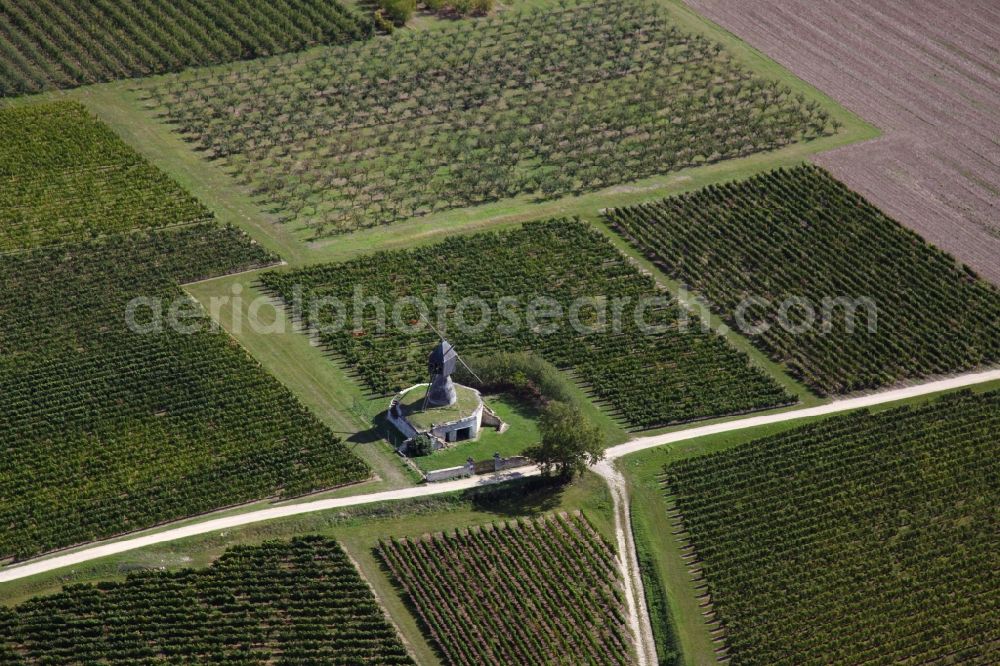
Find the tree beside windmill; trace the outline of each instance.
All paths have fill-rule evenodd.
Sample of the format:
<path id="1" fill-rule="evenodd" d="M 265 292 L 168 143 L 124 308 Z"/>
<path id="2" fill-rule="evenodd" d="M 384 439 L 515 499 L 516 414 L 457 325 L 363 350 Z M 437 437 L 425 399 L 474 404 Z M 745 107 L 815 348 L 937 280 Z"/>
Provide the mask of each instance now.
<path id="1" fill-rule="evenodd" d="M 478 439 L 482 427 L 492 427 L 502 431 L 506 426 L 484 402 L 480 393 L 475 389 L 455 383 L 451 376 L 460 362 L 464 364 L 454 348 L 448 341 L 442 339 L 428 357 L 429 382 L 415 385 L 396 394 L 390 404 L 387 416 L 388 421 L 407 438 L 399 448 L 403 453 L 424 453 L 428 442 L 432 451 L 466 441 Z"/>

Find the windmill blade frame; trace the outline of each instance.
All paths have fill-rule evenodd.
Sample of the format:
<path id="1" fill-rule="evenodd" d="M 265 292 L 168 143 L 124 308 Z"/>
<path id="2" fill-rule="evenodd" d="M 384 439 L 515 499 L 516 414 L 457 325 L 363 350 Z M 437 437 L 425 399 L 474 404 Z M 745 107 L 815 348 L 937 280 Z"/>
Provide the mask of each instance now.
<path id="1" fill-rule="evenodd" d="M 453 348 L 455 357 L 476 380 L 481 384 L 483 383 L 481 379 L 464 360 L 460 354 Z M 439 338 L 441 342 L 447 342 L 447 341 L 440 331 L 432 324 L 426 316 L 421 313 L 421 318 L 428 326 Z"/>

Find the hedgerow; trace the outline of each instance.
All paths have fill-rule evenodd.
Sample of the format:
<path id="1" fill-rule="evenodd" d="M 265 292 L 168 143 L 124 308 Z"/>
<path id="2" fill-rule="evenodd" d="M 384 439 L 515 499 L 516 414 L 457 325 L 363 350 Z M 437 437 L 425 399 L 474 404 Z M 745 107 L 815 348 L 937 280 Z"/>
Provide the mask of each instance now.
<path id="1" fill-rule="evenodd" d="M 443 16 L 453 17 L 460 16 L 483 16 L 488 14 L 494 9 L 494 0 L 423 0 L 422 4 L 425 9 Z"/>
<path id="2" fill-rule="evenodd" d="M 773 172 L 634 207 L 605 211 L 609 224 L 672 277 L 701 295 L 732 326 L 744 331 L 739 319 L 742 303 L 752 303 L 742 310 L 745 323 L 770 327 L 749 337 L 754 344 L 821 395 L 878 388 L 903 380 L 957 372 L 1000 362 L 1000 292 L 950 257 L 891 219 L 818 167 L 803 166 Z M 802 299 L 814 312 L 811 320 L 806 309 L 794 305 L 787 309 L 787 326 L 780 323 L 781 306 L 790 299 Z M 854 312 L 834 300 L 860 301 Z"/>
<path id="3" fill-rule="evenodd" d="M 645 427 L 775 406 L 794 401 L 774 381 L 715 333 L 704 330 L 697 321 L 686 325 L 683 311 L 619 253 L 604 235 L 578 220 L 531 222 L 516 230 L 454 237 L 442 243 L 403 251 L 381 252 L 348 262 L 261 274 L 260 282 L 294 308 L 300 292 L 299 316 L 319 332 L 320 339 L 375 392 L 387 394 L 426 380 L 426 353 L 437 341 L 436 333 L 421 324 L 417 301 L 435 321 L 441 312 L 447 336 L 464 355 L 489 355 L 499 352 L 532 351 L 561 369 L 569 369 L 607 409 L 633 427 Z M 551 299 L 564 313 L 564 317 L 530 322 L 531 304 L 539 297 Z M 464 297 L 479 297 L 490 309 L 490 319 L 484 323 L 478 309 L 458 308 Z M 379 298 L 386 307 L 385 326 L 380 326 L 378 308 L 361 305 L 361 300 Z M 305 307 L 331 298 L 358 310 L 342 311 L 329 307 Z M 642 302 L 651 302 L 644 315 L 649 328 L 640 327 L 635 315 Z M 437 304 L 439 284 L 447 288 L 444 308 Z M 578 298 L 585 306 L 578 308 L 578 327 L 570 317 Z M 617 300 L 623 305 L 617 318 L 611 306 Z M 392 308 L 398 307 L 398 323 L 393 323 Z M 659 294 L 660 302 L 648 301 Z"/>
<path id="4" fill-rule="evenodd" d="M 529 352 L 494 352 L 493 353 L 464 357 L 468 365 L 475 368 L 474 373 L 463 365 L 459 366 L 453 376 L 455 381 L 486 393 L 510 393 L 525 399 L 539 407 L 552 400 L 570 404 L 578 403 L 569 378 L 557 368 L 540 357 Z"/>
<path id="5" fill-rule="evenodd" d="M 183 294 L 177 283 L 270 264 L 276 259 L 235 229 L 196 224 L 172 230 L 108 237 L 97 241 L 0 256 L 0 426 L 0 558 L 27 556 L 269 496 L 290 496 L 367 478 L 369 470 L 279 383 L 224 334 L 210 330 L 185 335 L 166 326 L 161 332 L 135 333 L 126 327 L 126 304 L 136 296 L 165 300 L 164 311 Z M 193 320 L 207 329 L 208 318 L 198 313 Z M 145 308 L 137 319 L 146 323 Z"/>
<path id="6" fill-rule="evenodd" d="M 426 633 L 449 664 L 622 664 L 630 664 L 630 645 L 624 610 L 622 583 L 614 552 L 581 515 L 573 514 L 485 526 L 425 538 L 382 541 L 377 550 L 424 626 Z"/>
<path id="7" fill-rule="evenodd" d="M 207 65 L 296 51 L 315 44 L 336 44 L 369 37 L 372 33 L 371 21 L 333 0 L 174 0 L 165 3 L 154 0 L 110 0 L 83 2 L 72 0 L 3 0 L 0 4 L 0 97 L 175 71 L 194 66 Z"/>
<path id="8" fill-rule="evenodd" d="M 656 5 L 618 0 L 596 0 L 534 10 L 512 10 L 487 19 L 458 21 L 442 29 L 402 32 L 366 43 L 166 79 L 144 86 L 154 107 L 161 108 L 180 133 L 225 163 L 243 183 L 282 219 L 309 226 L 322 236 L 526 194 L 542 199 L 596 189 L 694 165 L 752 154 L 833 132 L 836 125 L 819 105 L 743 68 L 714 41 L 678 29 Z"/>
<path id="9" fill-rule="evenodd" d="M 1000 659 L 1000 615 L 989 610 L 999 607 L 996 508 L 1000 499 L 1000 460 L 995 453 L 1000 427 L 1000 392 L 950 395 L 923 406 L 896 409 L 874 415 L 864 412 L 830 419 L 718 453 L 671 464 L 663 470 L 663 483 L 677 521 L 690 543 L 684 551 L 724 632 L 732 664 L 768 666 L 929 663 L 997 664 Z"/>
<path id="10" fill-rule="evenodd" d="M 11 609 L 0 609 L 0 664 L 24 666 L 78 663 L 126 664 L 149 663 L 210 664 L 388 665 L 413 663 L 371 591 L 338 543 L 318 537 L 301 537 L 288 542 L 269 541 L 259 546 L 238 546 L 231 548 L 207 569 L 174 572 L 150 571 L 129 574 L 125 581 L 69 586 L 58 594 L 34 599 Z"/>
<path id="11" fill-rule="evenodd" d="M 73 102 L 54 102 L 0 109 L 0 225 L 0 252 L 89 238 L 104 234 L 205 221 L 212 216 L 207 209 L 120 139 L 111 129 L 91 116 L 81 104 Z"/>

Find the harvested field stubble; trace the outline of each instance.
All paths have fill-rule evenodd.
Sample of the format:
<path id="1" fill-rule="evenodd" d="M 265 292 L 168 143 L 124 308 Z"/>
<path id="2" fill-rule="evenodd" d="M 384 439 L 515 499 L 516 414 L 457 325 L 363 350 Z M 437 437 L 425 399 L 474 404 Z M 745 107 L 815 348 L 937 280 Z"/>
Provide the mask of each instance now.
<path id="1" fill-rule="evenodd" d="M 997 46 L 1000 42 L 1000 10 L 992 0 L 906 0 L 845 0 L 837 3 L 807 0 L 688 0 L 688 3 L 887 132 L 882 139 L 833 151 L 815 160 L 890 215 L 965 262 L 994 283 L 1000 284 L 1000 83 Z"/>

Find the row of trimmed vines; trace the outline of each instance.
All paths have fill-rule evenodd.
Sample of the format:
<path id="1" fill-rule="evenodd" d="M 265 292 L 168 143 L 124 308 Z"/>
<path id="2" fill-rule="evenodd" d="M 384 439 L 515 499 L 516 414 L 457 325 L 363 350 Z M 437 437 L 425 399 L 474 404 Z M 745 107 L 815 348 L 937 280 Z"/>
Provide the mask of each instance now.
<path id="1" fill-rule="evenodd" d="M 438 341 L 435 333 L 421 322 L 419 303 L 462 353 L 487 355 L 497 351 L 534 351 L 561 369 L 569 369 L 608 410 L 635 428 L 647 427 L 786 404 L 793 400 L 775 382 L 716 334 L 702 329 L 699 321 L 686 322 L 683 311 L 619 253 L 606 236 L 582 222 L 564 219 L 529 223 L 516 230 L 454 237 L 442 243 L 403 251 L 382 252 L 353 261 L 261 274 L 263 285 L 297 308 L 325 345 L 338 356 L 376 393 L 389 393 L 426 380 L 426 353 Z M 489 312 L 462 303 L 470 296 L 481 300 Z M 532 318 L 532 312 L 550 308 L 557 317 Z M 385 309 L 363 304 L 379 298 Z M 337 301 L 345 308 L 324 306 Z"/>
<path id="2" fill-rule="evenodd" d="M 376 549 L 419 617 L 428 636 L 449 664 L 473 666 L 519 664 L 630 664 L 630 646 L 619 569 L 612 549 L 581 514 L 561 515 L 474 528 L 422 538 L 384 541 Z"/>
<path id="3" fill-rule="evenodd" d="M 161 109 L 182 134 L 223 161 L 249 189 L 284 220 L 310 226 L 318 237 L 526 194 L 546 198 L 595 189 L 677 169 L 750 154 L 831 133 L 837 126 L 819 105 L 741 67 L 716 42 L 679 30 L 655 4 L 617 0 L 594 0 L 538 10 L 513 10 L 488 19 L 458 22 L 442 29 L 400 32 L 387 39 L 160 80 L 144 86 L 154 107 Z"/>
<path id="4" fill-rule="evenodd" d="M 371 21 L 334 0 L 142 0 L 108 0 L 81 2 L 74 0 L 0 0 L 0 97 L 182 70 L 188 67 L 213 64 L 296 51 L 315 44 L 337 44 L 372 36 Z"/>
<path id="5" fill-rule="evenodd" d="M 108 127 L 91 116 L 81 104 L 73 102 L 54 102 L 0 110 L 0 214 L 0 252 L 89 238 L 105 234 L 203 221 L 212 217 L 207 209 L 125 143 Z"/>
<path id="6" fill-rule="evenodd" d="M 721 452 L 670 464 L 663 471 L 664 490 L 691 546 L 692 568 L 701 581 L 734 665 L 979 664 L 1000 664 L 1000 616 L 993 610 L 1000 606 L 997 507 L 1000 502 L 1000 459 L 997 455 L 997 435 L 1000 431 L 1000 391 L 983 394 L 959 393 L 924 405 L 871 414 L 864 411 L 819 422 Z"/>
<path id="7" fill-rule="evenodd" d="M 366 664 L 388 665 L 413 663 L 371 591 L 338 543 L 318 537 L 301 537 L 288 542 L 271 541 L 258 546 L 234 546 L 208 568 L 175 572 L 151 571 L 130 574 L 124 582 L 72 586 L 55 595 L 38 598 L 11 609 L 0 608 L 0 665 L 177 663 L 235 665 L 263 664 L 332 665 L 355 666 Z"/>
<path id="8" fill-rule="evenodd" d="M 754 344 L 821 395 L 878 388 L 904 380 L 963 371 L 1000 362 L 1000 291 L 890 218 L 818 167 L 803 166 L 778 170 L 651 203 L 605 212 L 609 224 L 672 277 L 701 295 L 731 326 L 742 330 L 744 324 L 768 327 L 751 335 Z"/>
<path id="9" fill-rule="evenodd" d="M 224 334 L 207 331 L 186 335 L 166 327 L 161 332 L 137 333 L 126 328 L 126 304 L 135 296 L 164 300 L 163 313 L 183 294 L 177 284 L 270 264 L 276 260 L 238 230 L 205 224 L 139 234 L 112 236 L 93 242 L 0 256 L 0 466 L 0 558 L 23 557 L 269 496 L 290 496 L 367 478 L 369 469 L 281 385 Z M 141 308 L 136 322 L 145 324 L 150 310 Z M 203 313 L 195 320 L 207 324 Z"/>

